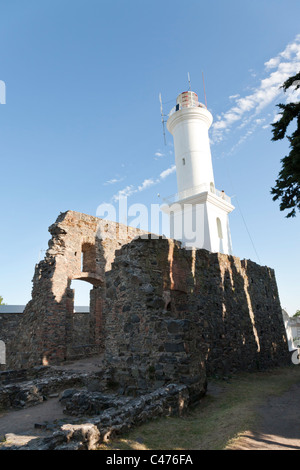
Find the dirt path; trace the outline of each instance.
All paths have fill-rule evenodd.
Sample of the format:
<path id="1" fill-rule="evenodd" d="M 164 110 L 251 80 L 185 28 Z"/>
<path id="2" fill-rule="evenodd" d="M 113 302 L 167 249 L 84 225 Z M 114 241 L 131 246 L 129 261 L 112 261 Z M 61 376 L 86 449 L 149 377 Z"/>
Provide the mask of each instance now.
<path id="1" fill-rule="evenodd" d="M 259 420 L 255 429 L 245 433 L 230 446 L 227 447 L 228 450 L 300 450 L 300 384 L 295 384 L 285 393 L 279 397 L 272 397 L 267 399 L 263 406 L 258 409 Z"/>
<path id="2" fill-rule="evenodd" d="M 0 442 L 6 435 L 6 439 L 9 444 L 14 444 L 18 445 L 27 442 L 33 438 L 44 436 L 50 434 L 43 430 L 35 428 L 35 424 L 38 424 L 46 422 L 52 422 L 57 419 L 64 419 L 68 418 L 63 413 L 63 408 L 58 398 L 52 398 L 38 405 L 28 408 L 20 410 L 6 412 L 0 414 Z"/>
<path id="3" fill-rule="evenodd" d="M 51 432 L 35 427 L 35 425 L 47 422 L 51 423 L 57 420 L 64 420 L 68 421 L 68 416 L 63 413 L 63 407 L 59 401 L 59 397 L 51 398 L 38 405 L 19 410 L 11 410 L 0 413 L 0 443 L 6 437 L 6 444 L 13 445 L 21 445 L 34 438 L 49 435 Z M 90 358 L 67 363 L 61 366 L 53 366 L 53 369 L 75 371 L 81 373 L 89 373 L 97 371 L 101 368 L 102 362 L 102 356 Z"/>

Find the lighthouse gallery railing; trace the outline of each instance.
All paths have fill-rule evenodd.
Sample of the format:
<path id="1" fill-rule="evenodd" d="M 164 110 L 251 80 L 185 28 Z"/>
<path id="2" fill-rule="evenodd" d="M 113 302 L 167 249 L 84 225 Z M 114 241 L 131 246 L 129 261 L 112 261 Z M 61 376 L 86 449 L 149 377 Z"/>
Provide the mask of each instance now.
<path id="1" fill-rule="evenodd" d="M 198 186 L 188 189 L 167 197 L 163 199 L 167 204 L 171 204 L 182 200 L 195 195 L 200 194 L 204 192 L 209 192 L 224 200 L 228 203 L 231 204 L 231 198 L 228 196 L 222 191 L 218 190 L 215 188 L 205 183 Z"/>

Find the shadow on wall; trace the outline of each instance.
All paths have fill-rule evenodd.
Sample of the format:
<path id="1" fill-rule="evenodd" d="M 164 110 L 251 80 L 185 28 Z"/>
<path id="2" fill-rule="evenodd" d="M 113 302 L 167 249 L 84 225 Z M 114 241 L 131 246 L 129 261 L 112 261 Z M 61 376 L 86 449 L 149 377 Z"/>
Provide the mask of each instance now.
<path id="1" fill-rule="evenodd" d="M 204 307 L 200 307 L 200 322 L 209 326 L 209 334 L 201 327 L 202 335 L 210 337 L 206 347 L 206 362 L 208 374 L 225 374 L 239 370 L 253 370 L 259 367 L 260 342 L 258 338 L 250 300 L 246 290 L 247 276 L 243 269 L 239 259 L 223 255 L 215 254 L 216 260 L 211 273 L 215 282 L 215 295 L 208 295 Z M 198 279 L 198 295 L 203 298 L 210 282 L 210 276 L 203 275 L 205 279 Z"/>
<path id="2" fill-rule="evenodd" d="M 143 386 L 143 377 L 149 377 L 144 371 L 151 370 L 153 383 L 157 386 L 177 376 L 181 383 L 186 383 L 200 372 L 200 363 L 204 361 L 207 375 L 226 374 L 239 370 L 254 370 L 290 363 L 282 318 L 277 314 L 281 310 L 274 277 L 270 276 L 271 271 L 250 261 L 242 261 L 234 257 L 201 250 L 186 250 L 181 248 L 179 243 L 168 239 L 150 240 L 136 240 L 121 249 L 110 271 L 106 273 L 107 285 L 105 348 L 106 360 L 114 370 L 114 379 L 125 386 Z M 266 296 L 266 290 L 272 290 L 272 296 Z"/>
<path id="3" fill-rule="evenodd" d="M 262 267 L 251 261 L 225 255 L 209 253 L 198 249 L 195 266 L 195 289 L 188 302 L 194 311 L 193 315 L 195 323 L 199 327 L 200 348 L 205 358 L 207 374 L 226 374 L 240 370 L 258 370 L 291 363 L 290 359 L 274 272 L 266 267 Z"/>

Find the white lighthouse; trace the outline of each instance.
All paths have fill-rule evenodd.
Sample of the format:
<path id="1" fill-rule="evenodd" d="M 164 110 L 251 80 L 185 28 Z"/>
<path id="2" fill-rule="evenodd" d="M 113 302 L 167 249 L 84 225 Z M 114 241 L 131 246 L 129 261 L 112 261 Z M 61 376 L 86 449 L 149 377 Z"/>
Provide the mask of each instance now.
<path id="1" fill-rule="evenodd" d="M 209 251 L 227 254 L 232 254 L 232 246 L 229 226 L 228 215 L 234 208 L 229 197 L 222 191 L 217 190 L 215 186 L 212 163 L 208 131 L 213 121 L 212 115 L 203 104 L 199 102 L 197 94 L 191 91 L 187 91 L 180 94 L 177 98 L 175 107 L 170 111 L 166 129 L 173 135 L 177 178 L 178 193 L 170 198 L 165 199 L 166 204 L 161 209 L 170 215 L 170 236 L 181 241 L 186 248 L 203 248 Z"/>

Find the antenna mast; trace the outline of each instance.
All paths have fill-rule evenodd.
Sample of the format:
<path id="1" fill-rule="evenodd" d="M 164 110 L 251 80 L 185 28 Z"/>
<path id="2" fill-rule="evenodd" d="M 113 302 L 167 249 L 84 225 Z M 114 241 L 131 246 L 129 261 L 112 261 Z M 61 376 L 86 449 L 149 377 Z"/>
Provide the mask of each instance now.
<path id="1" fill-rule="evenodd" d="M 189 87 L 189 91 L 191 91 L 191 86 L 190 75 L 188 71 L 188 77 Z"/>
<path id="2" fill-rule="evenodd" d="M 166 138 L 165 131 L 165 127 L 164 123 L 165 125 L 163 110 L 162 102 L 161 93 L 159 93 L 160 108 L 161 114 L 161 118 L 163 130 L 164 142 L 165 146 L 166 144 Z"/>
<path id="3" fill-rule="evenodd" d="M 207 109 L 207 104 L 206 93 L 205 88 L 204 75 L 202 71 L 203 84 L 204 90 L 205 104 Z"/>

